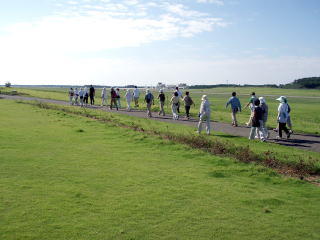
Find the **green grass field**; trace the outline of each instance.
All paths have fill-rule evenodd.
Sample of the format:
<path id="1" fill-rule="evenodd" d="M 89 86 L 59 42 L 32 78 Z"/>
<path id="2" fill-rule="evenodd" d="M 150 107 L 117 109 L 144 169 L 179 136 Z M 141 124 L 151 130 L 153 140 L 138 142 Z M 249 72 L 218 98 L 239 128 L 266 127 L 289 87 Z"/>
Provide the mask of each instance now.
<path id="1" fill-rule="evenodd" d="M 286 89 L 280 89 L 259 87 L 261 88 L 217 88 L 201 90 L 190 90 L 192 99 L 193 98 L 197 106 L 191 108 L 191 113 L 195 118 L 199 110 L 201 96 L 204 94 L 208 94 L 212 107 L 212 118 L 214 121 L 227 122 L 227 123 L 231 122 L 230 109 L 225 108 L 226 103 L 230 96 L 232 91 L 236 91 L 239 95 L 240 100 L 243 107 L 246 105 L 252 91 L 256 92 L 257 96 L 265 96 L 269 107 L 269 115 L 268 126 L 275 129 L 276 125 L 277 108 L 279 103 L 274 99 L 281 95 L 291 96 L 320 97 L 320 90 L 308 90 Z M 288 97 L 289 103 L 292 109 L 291 116 L 294 131 L 315 134 L 320 134 L 320 113 L 319 115 L 320 98 L 302 98 Z M 13 88 L 19 93 L 27 94 L 34 97 L 54 99 L 68 101 L 68 89 L 64 88 Z M 248 120 L 250 114 L 249 109 L 244 109 L 238 116 L 239 124 L 245 124 Z M 100 94 L 101 90 L 97 89 L 96 103 L 100 104 Z M 153 108 L 154 112 L 159 110 L 157 99 Z M 170 106 L 167 104 L 165 108 L 166 111 L 171 113 Z M 122 106 L 125 107 L 126 105 L 124 97 L 122 97 Z M 170 99 L 171 92 L 166 92 L 167 99 Z M 140 108 L 145 109 L 145 104 L 140 104 Z M 8 91 L 1 87 L 0 92 Z M 158 92 L 154 92 L 155 98 L 157 98 Z M 141 95 L 140 102 L 142 102 L 143 98 Z M 182 107 L 182 115 L 184 112 L 183 105 Z M 120 93 L 124 96 L 124 90 Z M 266 96 L 268 95 L 277 95 L 275 96 Z M 144 94 L 142 90 L 142 95 Z"/>
<path id="2" fill-rule="evenodd" d="M 98 121 L 56 110 L 49 110 L 26 104 L 21 104 L 6 100 L 1 100 L 1 110 L 0 141 L 0 239 L 140 239 L 312 239 L 320 239 L 320 188 L 302 181 L 279 176 L 270 170 L 258 165 L 240 163 L 231 158 L 214 156 L 210 154 L 126 128 L 117 127 L 110 123 L 102 123 Z M 140 119 L 141 124 L 148 122 L 151 128 L 153 121 Z M 132 122 L 132 118 L 122 116 L 122 121 Z M 121 118 L 114 114 L 112 118 Z M 172 131 L 178 131 L 171 125 Z"/>

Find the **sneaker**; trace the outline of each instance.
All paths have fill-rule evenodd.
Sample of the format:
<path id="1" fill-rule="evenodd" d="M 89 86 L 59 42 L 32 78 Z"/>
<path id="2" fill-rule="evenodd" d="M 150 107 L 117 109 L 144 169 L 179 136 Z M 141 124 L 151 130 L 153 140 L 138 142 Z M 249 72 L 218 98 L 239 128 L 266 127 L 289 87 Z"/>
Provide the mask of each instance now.
<path id="1" fill-rule="evenodd" d="M 290 132 L 288 133 L 293 134 L 293 131 L 291 130 L 288 131 Z"/>
<path id="2" fill-rule="evenodd" d="M 283 139 L 279 136 L 276 136 L 276 139 L 281 140 L 279 139 Z"/>
<path id="3" fill-rule="evenodd" d="M 287 139 L 289 139 L 291 134 L 290 131 L 287 135 Z"/>
<path id="4" fill-rule="evenodd" d="M 273 131 L 278 132 L 278 129 L 276 128 L 274 128 Z"/>

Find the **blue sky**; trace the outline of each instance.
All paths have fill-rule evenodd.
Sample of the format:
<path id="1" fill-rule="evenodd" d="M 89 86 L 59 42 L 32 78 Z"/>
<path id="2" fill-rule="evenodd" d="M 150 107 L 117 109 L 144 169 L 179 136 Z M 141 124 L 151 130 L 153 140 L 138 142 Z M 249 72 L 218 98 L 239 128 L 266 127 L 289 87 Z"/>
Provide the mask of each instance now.
<path id="1" fill-rule="evenodd" d="M 316 0 L 180 0 L 171 1 L 119 0 L 44 0 L 40 1 L 10 0 L 0 0 L 0 84 L 9 81 L 15 84 L 83 84 L 116 85 L 134 84 L 141 85 L 155 85 L 158 81 L 170 84 L 184 83 L 191 84 L 214 84 L 225 83 L 246 84 L 287 83 L 302 77 L 320 76 L 320 1 Z"/>

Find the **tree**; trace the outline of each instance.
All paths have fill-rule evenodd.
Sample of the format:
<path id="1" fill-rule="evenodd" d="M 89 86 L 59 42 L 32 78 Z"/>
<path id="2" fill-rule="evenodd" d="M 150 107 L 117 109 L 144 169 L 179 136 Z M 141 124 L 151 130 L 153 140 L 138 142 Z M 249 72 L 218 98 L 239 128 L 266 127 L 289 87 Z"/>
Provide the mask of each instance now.
<path id="1" fill-rule="evenodd" d="M 11 83 L 9 81 L 5 83 L 5 87 L 11 88 L 9 87 L 11 87 Z"/>

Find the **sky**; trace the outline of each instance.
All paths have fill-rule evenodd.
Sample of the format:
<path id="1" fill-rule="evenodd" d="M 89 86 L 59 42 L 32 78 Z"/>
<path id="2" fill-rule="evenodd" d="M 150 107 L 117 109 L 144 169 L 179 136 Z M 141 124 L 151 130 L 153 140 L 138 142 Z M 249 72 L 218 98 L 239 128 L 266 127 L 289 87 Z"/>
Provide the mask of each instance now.
<path id="1" fill-rule="evenodd" d="M 8 81 L 13 84 L 66 85 L 82 85 L 87 84 L 120 86 L 127 85 L 155 85 L 159 82 L 171 84 L 185 83 L 189 85 L 205 84 L 284 84 L 303 77 L 320 76 L 320 0 L 168 0 L 164 1 L 124 0 L 0 0 L 0 85 Z"/>

